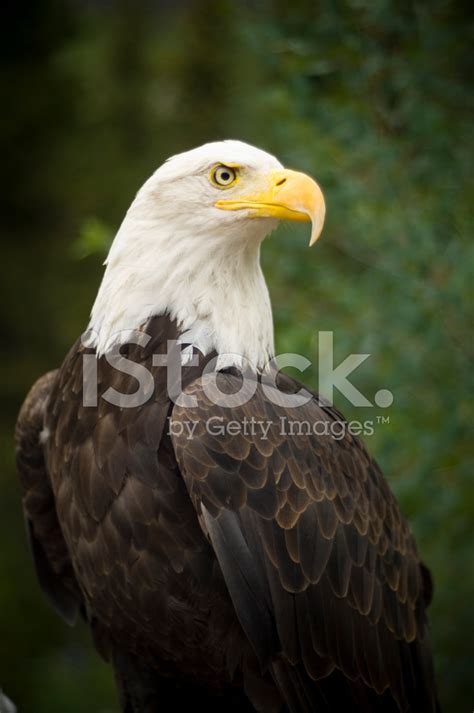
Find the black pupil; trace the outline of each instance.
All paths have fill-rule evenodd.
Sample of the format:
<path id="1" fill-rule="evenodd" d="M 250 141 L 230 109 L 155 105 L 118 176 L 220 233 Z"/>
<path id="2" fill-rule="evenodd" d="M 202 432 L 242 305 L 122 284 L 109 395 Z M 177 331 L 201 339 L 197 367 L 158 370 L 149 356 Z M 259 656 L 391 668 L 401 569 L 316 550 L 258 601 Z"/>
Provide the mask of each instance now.
<path id="1" fill-rule="evenodd" d="M 229 180 L 231 177 L 230 173 L 226 171 L 222 171 L 220 175 L 221 176 L 221 180 L 225 182 Z"/>

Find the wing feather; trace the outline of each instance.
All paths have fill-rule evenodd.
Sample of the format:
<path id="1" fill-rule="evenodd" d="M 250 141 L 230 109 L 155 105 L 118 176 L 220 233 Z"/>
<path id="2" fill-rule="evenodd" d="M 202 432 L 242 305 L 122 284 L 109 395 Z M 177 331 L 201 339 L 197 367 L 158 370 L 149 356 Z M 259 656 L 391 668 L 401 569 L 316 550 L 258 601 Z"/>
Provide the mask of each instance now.
<path id="1" fill-rule="evenodd" d="M 23 509 L 32 553 L 39 583 L 53 607 L 68 624 L 74 624 L 81 602 L 81 595 L 75 577 L 67 548 L 59 522 L 52 488 L 45 460 L 44 447 L 42 443 L 45 425 L 45 413 L 50 393 L 58 372 L 53 371 L 46 374 L 37 381 L 30 391 L 21 409 L 18 419 L 15 433 L 17 468 L 23 490 Z"/>
<path id="2" fill-rule="evenodd" d="M 237 390 L 233 374 L 220 374 L 217 385 L 211 380 L 202 387 L 205 376 L 189 385 L 187 391 L 197 399 L 198 408 L 173 407 L 172 424 L 191 418 L 198 424 L 192 440 L 175 434 L 172 438 L 177 458 L 194 506 L 205 522 L 238 617 L 262 664 L 271 661 L 272 671 L 291 711 L 309 710 L 326 699 L 329 690 L 339 690 L 341 702 L 371 706 L 370 710 L 407 710 L 423 713 L 436 710 L 420 564 L 412 535 L 381 472 L 358 440 L 348 433 L 341 439 L 304 433 L 286 437 L 281 428 L 282 418 L 307 422 L 342 420 L 334 410 L 316 401 L 290 411 L 270 401 L 259 385 L 250 402 L 229 412 L 222 403 L 222 395 Z M 220 424 L 254 418 L 272 424 L 266 438 L 256 432 L 228 432 L 224 427 L 217 436 L 204 427 L 208 418 L 218 418 Z M 424 672 L 415 691 L 411 670 Z"/>

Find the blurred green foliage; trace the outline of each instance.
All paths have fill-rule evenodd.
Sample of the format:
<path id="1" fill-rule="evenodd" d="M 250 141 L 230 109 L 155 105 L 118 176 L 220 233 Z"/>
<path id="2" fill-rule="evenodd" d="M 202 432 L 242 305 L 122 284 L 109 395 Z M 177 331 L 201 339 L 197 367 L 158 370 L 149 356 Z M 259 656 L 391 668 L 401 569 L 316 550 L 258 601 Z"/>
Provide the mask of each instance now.
<path id="1" fill-rule="evenodd" d="M 355 351 L 373 355 L 354 375 L 354 382 L 370 399 L 380 387 L 392 389 L 395 399 L 390 409 L 354 409 L 341 398 L 336 402 L 351 419 L 390 417 L 366 442 L 384 469 L 418 538 L 420 551 L 435 575 L 435 596 L 431 614 L 438 683 L 445 712 L 472 709 L 473 631 L 472 521 L 474 516 L 470 395 L 473 387 L 471 314 L 474 256 L 469 224 L 474 203 L 469 177 L 472 142 L 471 49 L 473 18 L 467 7 L 444 0 L 418 3 L 384 0 L 311 1 L 255 0 L 201 0 L 148 2 L 33 0 L 27 4 L 6 4 L 2 29 L 1 129 L 3 178 L 2 245 L 2 379 L 0 509 L 0 683 L 22 713 L 75 713 L 117 711 L 111 672 L 95 653 L 83 626 L 70 630 L 49 610 L 36 584 L 23 530 L 12 445 L 14 421 L 24 395 L 35 378 L 58 364 L 84 326 L 99 283 L 106 247 L 140 184 L 168 155 L 213 139 L 241 138 L 277 154 L 287 165 L 313 173 L 325 190 L 328 209 L 327 227 L 315 250 L 307 252 L 307 227 L 284 226 L 264 245 L 263 260 L 274 305 L 278 352 L 299 352 L 316 361 L 317 331 L 334 330 L 336 362 Z M 316 370 L 311 368 L 304 377 L 316 384 Z"/>

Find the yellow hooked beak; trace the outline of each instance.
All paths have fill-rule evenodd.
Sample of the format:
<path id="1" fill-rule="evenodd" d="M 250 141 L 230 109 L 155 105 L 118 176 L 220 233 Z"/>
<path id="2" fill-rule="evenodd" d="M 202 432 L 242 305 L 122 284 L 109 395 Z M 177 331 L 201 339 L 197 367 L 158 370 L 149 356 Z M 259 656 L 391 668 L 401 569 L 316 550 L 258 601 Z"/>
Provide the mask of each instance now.
<path id="1" fill-rule="evenodd" d="M 214 206 L 223 210 L 249 210 L 249 217 L 277 218 L 281 220 L 312 221 L 312 231 L 309 245 L 312 246 L 320 236 L 323 227 L 325 215 L 325 201 L 321 190 L 316 182 L 305 174 L 290 170 L 281 170 L 269 173 L 265 178 L 266 187 L 260 191 L 244 196 L 218 200 Z"/>

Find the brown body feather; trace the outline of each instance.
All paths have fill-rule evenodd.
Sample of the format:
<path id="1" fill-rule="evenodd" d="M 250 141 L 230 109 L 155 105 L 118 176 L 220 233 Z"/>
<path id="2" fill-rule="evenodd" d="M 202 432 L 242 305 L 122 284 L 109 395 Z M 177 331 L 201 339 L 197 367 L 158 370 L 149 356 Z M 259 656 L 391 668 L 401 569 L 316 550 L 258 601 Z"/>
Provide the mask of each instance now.
<path id="1" fill-rule="evenodd" d="M 353 710 L 430 712 L 436 710 L 426 609 L 430 593 L 429 575 L 420 563 L 411 533 L 384 478 L 358 439 L 348 435 L 338 442 L 329 436 L 282 435 L 281 416 L 309 420 L 340 420 L 337 412 L 314 401 L 289 413 L 269 400 L 259 384 L 247 405 L 230 409 L 212 403 L 204 390 L 201 375 L 206 361 L 184 369 L 184 385 L 199 400 L 196 410 L 174 406 L 167 393 L 165 368 L 153 366 L 151 355 L 165 351 L 167 340 L 177 338 L 176 324 L 160 316 L 145 326 L 151 338 L 145 349 L 132 345 L 121 351 L 126 358 L 146 366 L 154 376 L 155 394 L 138 408 L 119 408 L 100 398 L 111 385 L 124 394 L 136 391 L 137 380 L 111 367 L 103 356 L 98 361 L 98 406 L 83 406 L 83 355 L 94 352 L 77 342 L 58 372 L 52 372 L 35 385 L 20 414 L 17 432 L 18 467 L 24 491 L 24 504 L 40 583 L 60 613 L 70 622 L 79 608 L 91 624 L 98 649 L 114 663 L 125 712 L 150 711 L 201 700 L 210 710 L 311 711 L 328 711 L 341 704 Z M 245 417 L 274 422 L 266 439 L 258 435 L 212 435 L 204 426 L 209 417 L 240 421 Z M 193 437 L 170 435 L 169 422 L 176 425 L 188 419 L 198 423 Z M 231 393 L 240 380 L 229 373 L 219 375 L 221 390 Z M 280 376 L 280 388 L 296 392 L 302 385 Z"/>

